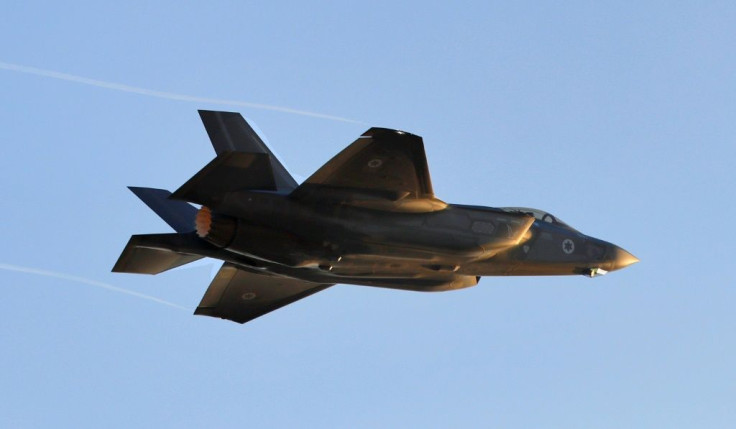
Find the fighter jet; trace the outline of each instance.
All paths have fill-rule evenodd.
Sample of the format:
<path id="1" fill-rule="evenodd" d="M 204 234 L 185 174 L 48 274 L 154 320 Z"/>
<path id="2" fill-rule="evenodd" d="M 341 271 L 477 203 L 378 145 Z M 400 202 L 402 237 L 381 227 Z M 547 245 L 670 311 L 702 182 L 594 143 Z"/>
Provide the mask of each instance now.
<path id="1" fill-rule="evenodd" d="M 113 272 L 157 274 L 205 257 L 224 261 L 194 313 L 244 323 L 339 283 L 427 292 L 454 290 L 477 285 L 482 276 L 573 275 L 598 276 L 639 262 L 635 256 L 611 243 L 583 234 L 551 214 L 537 209 L 514 207 L 501 208 L 448 204 L 434 196 L 422 138 L 404 131 L 372 127 L 299 185 L 239 113 L 198 111 L 217 156 L 173 194 L 161 189 L 130 187 L 133 192 L 177 232 L 166 234 L 132 235 L 114 267 Z"/>

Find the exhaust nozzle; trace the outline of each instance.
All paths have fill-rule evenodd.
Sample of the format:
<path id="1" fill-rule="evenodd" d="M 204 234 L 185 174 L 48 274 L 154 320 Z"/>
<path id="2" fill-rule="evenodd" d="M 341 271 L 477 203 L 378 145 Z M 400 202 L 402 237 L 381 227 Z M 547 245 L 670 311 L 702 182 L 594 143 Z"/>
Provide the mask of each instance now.
<path id="1" fill-rule="evenodd" d="M 237 227 L 237 223 L 236 219 L 226 216 L 215 214 L 206 206 L 203 206 L 197 213 L 195 219 L 195 226 L 197 235 L 207 241 L 221 248 L 226 247 L 232 243 L 236 235 Z"/>

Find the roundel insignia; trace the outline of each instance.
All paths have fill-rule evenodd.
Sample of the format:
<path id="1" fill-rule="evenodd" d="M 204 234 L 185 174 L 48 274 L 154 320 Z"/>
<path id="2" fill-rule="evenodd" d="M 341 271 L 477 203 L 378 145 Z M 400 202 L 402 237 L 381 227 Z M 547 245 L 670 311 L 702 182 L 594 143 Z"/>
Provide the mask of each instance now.
<path id="1" fill-rule="evenodd" d="M 256 294 L 252 292 L 247 292 L 243 294 L 242 294 L 241 298 L 247 301 L 252 300 L 256 298 Z"/>
<path id="2" fill-rule="evenodd" d="M 566 254 L 570 254 L 575 250 L 575 246 L 574 242 L 570 239 L 565 239 L 562 243 L 562 249 Z"/>
<path id="3" fill-rule="evenodd" d="M 371 168 L 376 168 L 380 167 L 383 163 L 384 162 L 380 159 L 378 159 L 376 158 L 369 161 L 367 165 Z"/>

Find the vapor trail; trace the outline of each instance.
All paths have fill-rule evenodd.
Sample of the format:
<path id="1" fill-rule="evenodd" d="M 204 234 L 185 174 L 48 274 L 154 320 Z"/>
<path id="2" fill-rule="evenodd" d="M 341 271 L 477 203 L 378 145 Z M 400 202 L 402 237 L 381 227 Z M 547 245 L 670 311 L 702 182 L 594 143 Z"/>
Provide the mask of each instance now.
<path id="1" fill-rule="evenodd" d="M 234 100 L 208 98 L 160 91 L 142 88 L 116 83 L 93 79 L 75 75 L 4 62 L 0 62 L 0 69 L 2 69 L 79 83 L 104 88 L 125 92 L 172 100 L 235 106 L 275 111 L 330 120 L 352 123 L 361 123 L 363 122 L 341 117 L 285 107 Z"/>
<path id="2" fill-rule="evenodd" d="M 187 311 L 191 310 L 183 306 L 160 299 L 155 297 L 118 287 L 105 283 L 82 277 L 74 276 L 67 274 L 27 267 L 13 265 L 0 263 L 0 269 L 8 271 L 12 271 L 25 273 L 66 280 L 89 285 L 129 295 L 168 306 Z"/>

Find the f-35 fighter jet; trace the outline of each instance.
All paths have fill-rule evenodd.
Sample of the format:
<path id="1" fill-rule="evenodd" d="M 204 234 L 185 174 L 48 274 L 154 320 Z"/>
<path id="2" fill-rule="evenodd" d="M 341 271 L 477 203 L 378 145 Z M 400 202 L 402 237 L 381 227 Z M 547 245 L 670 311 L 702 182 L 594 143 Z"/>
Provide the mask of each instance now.
<path id="1" fill-rule="evenodd" d="M 338 283 L 420 291 L 445 291 L 475 286 L 482 276 L 539 275 L 584 275 L 592 277 L 629 266 L 639 260 L 616 245 L 580 233 L 549 213 L 529 208 L 498 208 L 447 204 L 434 195 L 421 137 L 399 130 L 371 128 L 302 183 L 298 184 L 239 113 L 199 111 L 201 118 L 218 156 L 174 193 L 159 189 L 133 187 L 129 188 L 177 232 L 169 234 L 133 235 L 113 268 L 114 272 L 157 274 L 207 256 L 224 262 L 194 313 L 244 323 Z"/>

